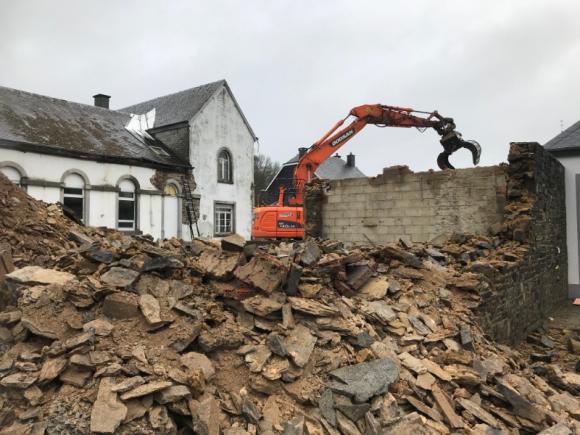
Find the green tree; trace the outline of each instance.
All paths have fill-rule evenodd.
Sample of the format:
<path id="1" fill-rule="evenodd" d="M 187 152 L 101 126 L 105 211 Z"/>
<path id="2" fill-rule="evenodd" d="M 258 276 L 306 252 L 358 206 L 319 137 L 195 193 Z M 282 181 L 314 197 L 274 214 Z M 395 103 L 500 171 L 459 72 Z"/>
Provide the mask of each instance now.
<path id="1" fill-rule="evenodd" d="M 255 203 L 259 204 L 260 193 L 265 190 L 280 169 L 280 164 L 274 161 L 269 157 L 263 154 L 258 154 L 254 156 L 254 181 Z"/>

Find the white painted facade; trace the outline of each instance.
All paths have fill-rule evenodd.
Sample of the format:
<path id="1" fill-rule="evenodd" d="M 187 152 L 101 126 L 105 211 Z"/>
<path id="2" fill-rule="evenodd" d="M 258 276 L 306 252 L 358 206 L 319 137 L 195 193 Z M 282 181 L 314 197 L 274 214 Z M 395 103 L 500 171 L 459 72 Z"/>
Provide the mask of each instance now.
<path id="1" fill-rule="evenodd" d="M 136 191 L 136 228 L 146 234 L 151 234 L 155 239 L 181 235 L 177 230 L 181 226 L 180 198 L 164 196 L 150 181 L 156 170 L 150 168 L 98 162 L 58 156 L 47 155 L 0 148 L 0 170 L 12 180 L 16 181 L 17 173 L 22 178 L 28 179 L 30 184 L 24 186 L 28 194 L 35 198 L 49 203 L 62 202 L 65 187 L 82 187 L 84 192 L 84 222 L 89 226 L 118 228 L 118 216 L 119 186 L 124 192 L 129 190 L 132 182 Z M 177 186 L 179 180 L 167 180 Z M 182 234 L 189 239 L 189 232 Z"/>
<path id="2" fill-rule="evenodd" d="M 200 214 L 198 224 L 201 235 L 211 237 L 215 237 L 215 203 L 234 204 L 234 231 L 247 239 L 251 237 L 251 228 L 253 199 L 253 170 L 254 138 L 236 104 L 225 87 L 210 98 L 205 105 L 190 122 L 190 162 L 194 169 L 193 173 L 197 185 L 194 194 L 200 195 Z M 219 152 L 226 148 L 232 158 L 233 183 L 218 182 L 217 160 Z M 187 232 L 185 225 L 182 232 Z"/>
<path id="3" fill-rule="evenodd" d="M 567 231 L 568 269 L 569 297 L 580 297 L 580 266 L 578 224 L 578 206 L 577 199 L 580 192 L 577 191 L 578 185 L 576 180 L 580 175 L 580 156 L 568 156 L 554 155 L 565 168 L 566 213 Z"/>
<path id="4" fill-rule="evenodd" d="M 151 166 L 166 168 L 158 170 L 142 166 L 131 166 L 127 163 L 105 163 L 69 154 L 65 157 L 36 149 L 32 152 L 17 148 L 0 148 L 0 170 L 14 181 L 23 180 L 22 185 L 31 196 L 49 203 L 59 202 L 68 204 L 69 208 L 79 207 L 82 200 L 83 221 L 86 225 L 107 227 L 127 231 L 136 231 L 152 235 L 155 239 L 175 237 L 190 240 L 190 229 L 182 215 L 183 206 L 181 176 L 176 179 L 169 177 L 166 181 L 174 187 L 169 190 L 158 183 L 170 173 L 180 174 L 185 166 L 166 163 Z M 197 228 L 201 237 L 218 237 L 233 232 L 250 239 L 253 201 L 253 173 L 254 135 L 225 81 L 213 91 L 214 92 L 199 109 L 191 102 L 195 115 L 188 112 L 188 106 L 180 108 L 190 119 L 180 118 L 189 124 L 189 144 L 186 135 L 178 145 L 166 143 L 166 147 L 179 146 L 182 154 L 177 153 L 191 165 L 196 186 L 193 195 L 199 202 L 199 224 L 193 228 L 195 236 Z M 126 127 L 136 136 L 152 139 L 147 130 L 154 126 L 156 114 L 170 113 L 175 106 L 150 107 L 144 114 L 133 115 Z M 218 178 L 218 156 L 227 153 L 228 176 L 226 181 Z M 128 201 L 136 200 L 135 220 L 126 218 Z M 216 226 L 216 213 L 219 213 L 219 224 Z M 168 126 L 173 122 L 165 119 Z"/>

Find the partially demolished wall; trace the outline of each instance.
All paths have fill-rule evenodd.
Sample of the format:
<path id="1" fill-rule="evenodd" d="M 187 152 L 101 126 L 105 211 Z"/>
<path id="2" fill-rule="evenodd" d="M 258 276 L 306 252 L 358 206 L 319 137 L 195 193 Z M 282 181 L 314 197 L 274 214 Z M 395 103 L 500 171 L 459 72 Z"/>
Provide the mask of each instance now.
<path id="1" fill-rule="evenodd" d="M 502 222 L 505 202 L 505 167 L 488 167 L 447 171 L 413 173 L 405 165 L 384 169 L 383 173 L 375 177 L 330 181 L 322 213 L 321 229 L 323 237 L 353 243 L 366 243 L 370 240 L 380 244 L 395 242 L 402 239 L 408 242 L 427 242 L 437 238 L 448 236 L 455 232 L 469 232 L 484 233 L 491 226 Z"/>
<path id="2" fill-rule="evenodd" d="M 307 189 L 305 201 L 308 234 L 358 244 L 394 242 L 400 239 L 406 242 L 426 242 L 439 247 L 449 236 L 465 234 L 493 234 L 500 243 L 517 243 L 526 250 L 525 259 L 508 266 L 479 261 L 477 253 L 462 253 L 466 269 L 480 274 L 481 286 L 478 290 L 479 313 L 488 333 L 498 340 L 505 342 L 517 342 L 538 325 L 567 295 L 567 268 L 564 181 L 564 167 L 537 143 L 511 143 L 508 165 L 452 171 L 413 173 L 404 167 L 389 168 L 375 178 L 334 181 L 325 184 L 322 197 L 322 183 Z"/>
<path id="3" fill-rule="evenodd" d="M 518 342 L 538 326 L 567 296 L 567 260 L 564 167 L 537 143 L 513 143 L 510 148 L 505 219 L 502 230 L 506 237 L 527 245 L 527 252 L 522 261 L 509 268 L 499 269 L 489 265 L 472 265 L 481 273 L 485 275 L 490 285 L 489 290 L 481 295 L 480 313 L 482 324 L 495 339 L 506 342 Z"/>

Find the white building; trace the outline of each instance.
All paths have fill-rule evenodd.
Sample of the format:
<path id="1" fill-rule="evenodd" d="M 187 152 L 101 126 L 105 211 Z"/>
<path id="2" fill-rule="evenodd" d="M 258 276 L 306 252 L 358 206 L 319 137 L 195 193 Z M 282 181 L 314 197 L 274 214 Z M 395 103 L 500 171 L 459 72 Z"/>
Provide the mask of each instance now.
<path id="1" fill-rule="evenodd" d="M 188 240 L 190 234 L 186 209 L 188 184 L 191 189 L 197 223 L 193 224 L 194 235 L 217 237 L 236 232 L 245 237 L 250 237 L 253 181 L 253 150 L 255 136 L 226 82 L 222 80 L 117 110 L 109 110 L 109 97 L 101 94 L 95 95 L 95 107 L 6 88 L 0 86 L 0 171 L 27 190 L 32 197 L 49 202 L 61 202 L 86 224 L 150 234 L 156 238 L 181 237 Z"/>
<path id="2" fill-rule="evenodd" d="M 561 162 L 565 169 L 566 210 L 567 232 L 568 267 L 569 298 L 580 298 L 580 180 L 580 121 L 579 121 L 552 139 L 543 146 L 549 151 Z"/>

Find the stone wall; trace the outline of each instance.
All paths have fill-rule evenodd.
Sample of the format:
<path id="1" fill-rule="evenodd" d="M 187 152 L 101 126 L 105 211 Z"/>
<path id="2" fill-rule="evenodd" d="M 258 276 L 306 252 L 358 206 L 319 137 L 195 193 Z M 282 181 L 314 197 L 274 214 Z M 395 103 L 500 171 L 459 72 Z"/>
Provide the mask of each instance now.
<path id="1" fill-rule="evenodd" d="M 510 343 L 519 342 L 567 299 L 567 260 L 564 167 L 537 143 L 512 143 L 510 148 L 507 184 L 507 201 L 504 228 L 504 237 L 527 243 L 528 250 L 523 261 L 506 270 L 496 270 L 490 267 L 480 271 L 489 283 L 489 289 L 481 295 L 480 322 L 487 332 L 497 340 Z"/>
<path id="2" fill-rule="evenodd" d="M 466 264 L 466 270 L 481 274 L 478 314 L 480 323 L 488 334 L 498 341 L 514 344 L 524 338 L 561 304 L 567 297 L 567 260 L 564 167 L 537 143 L 511 143 L 508 159 L 509 165 L 441 172 L 411 173 L 407 168 L 390 168 L 376 178 L 313 183 L 307 187 L 305 202 L 306 227 L 308 234 L 359 243 L 382 243 L 395 241 L 400 238 L 416 242 L 435 240 L 442 243 L 445 235 L 455 232 L 488 234 L 493 232 L 499 242 L 525 248 L 524 259 L 500 270 L 488 262 Z"/>
<path id="3" fill-rule="evenodd" d="M 322 237 L 353 243 L 366 243 L 370 240 L 377 243 L 388 243 L 402 239 L 409 242 L 425 242 L 450 235 L 454 232 L 487 232 L 489 228 L 502 222 L 505 202 L 505 167 L 494 166 L 461 170 L 413 173 L 406 167 L 386 168 L 381 175 L 374 177 L 332 181 L 328 183 L 326 198 L 320 213 Z"/>

